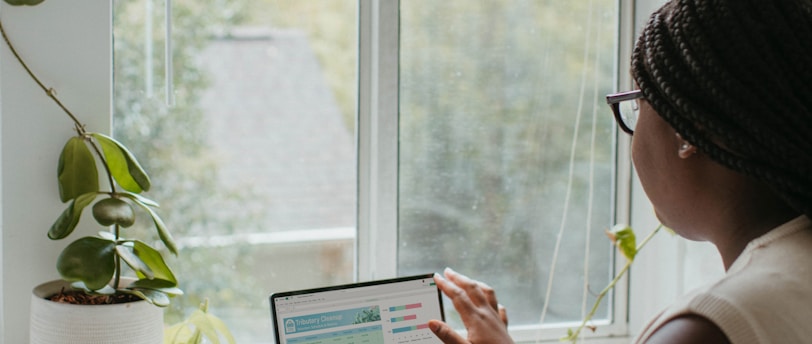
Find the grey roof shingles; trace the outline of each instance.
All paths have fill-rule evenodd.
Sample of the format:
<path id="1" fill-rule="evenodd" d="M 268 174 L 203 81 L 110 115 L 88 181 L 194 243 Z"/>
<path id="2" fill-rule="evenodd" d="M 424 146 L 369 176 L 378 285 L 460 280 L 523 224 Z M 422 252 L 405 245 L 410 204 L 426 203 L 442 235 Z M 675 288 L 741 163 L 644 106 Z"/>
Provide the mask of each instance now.
<path id="1" fill-rule="evenodd" d="M 231 36 L 214 40 L 200 58 L 200 62 L 208 74 L 211 87 L 205 92 L 201 105 L 210 124 L 210 141 L 220 158 L 220 181 L 231 188 L 248 188 L 263 196 L 260 203 L 235 205 L 231 211 L 253 208 L 266 215 L 254 230 L 268 231 L 355 226 L 356 166 L 353 128 L 347 128 L 334 98 L 326 82 L 320 65 L 303 32 L 274 30 L 258 35 Z"/>

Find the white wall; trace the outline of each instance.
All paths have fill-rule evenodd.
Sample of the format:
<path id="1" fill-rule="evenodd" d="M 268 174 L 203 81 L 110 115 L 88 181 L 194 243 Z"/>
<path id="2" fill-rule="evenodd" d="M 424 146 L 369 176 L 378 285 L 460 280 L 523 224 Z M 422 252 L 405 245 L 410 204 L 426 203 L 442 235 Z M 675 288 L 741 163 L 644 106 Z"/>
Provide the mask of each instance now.
<path id="1" fill-rule="evenodd" d="M 58 277 L 55 267 L 56 257 L 64 246 L 79 236 L 58 242 L 50 241 L 45 234 L 65 206 L 59 202 L 56 180 L 57 160 L 63 144 L 74 134 L 72 123 L 28 76 L 3 43 L 0 55 L 0 202 L 0 248 L 0 343 L 28 343 L 28 320 L 30 291 L 36 284 Z M 111 2 L 96 0 L 48 0 L 36 7 L 12 7 L 3 2 L 0 6 L 0 17 L 12 42 L 31 68 L 47 86 L 55 89 L 60 99 L 93 131 L 109 132 L 111 101 Z M 85 229 L 81 235 L 97 230 Z"/>

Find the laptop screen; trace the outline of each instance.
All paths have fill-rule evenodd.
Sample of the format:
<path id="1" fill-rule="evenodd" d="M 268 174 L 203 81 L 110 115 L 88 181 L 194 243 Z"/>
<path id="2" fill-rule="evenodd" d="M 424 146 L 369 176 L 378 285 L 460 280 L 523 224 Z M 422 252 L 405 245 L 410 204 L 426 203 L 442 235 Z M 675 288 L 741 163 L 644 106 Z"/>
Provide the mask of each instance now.
<path id="1" fill-rule="evenodd" d="M 433 279 L 433 274 L 422 275 L 313 289 L 284 292 L 271 295 L 270 300 L 276 343 L 283 344 L 310 344 L 383 343 L 387 344 L 410 343 L 441 343 L 426 325 L 430 319 L 444 320 L 444 316 L 440 292 Z"/>

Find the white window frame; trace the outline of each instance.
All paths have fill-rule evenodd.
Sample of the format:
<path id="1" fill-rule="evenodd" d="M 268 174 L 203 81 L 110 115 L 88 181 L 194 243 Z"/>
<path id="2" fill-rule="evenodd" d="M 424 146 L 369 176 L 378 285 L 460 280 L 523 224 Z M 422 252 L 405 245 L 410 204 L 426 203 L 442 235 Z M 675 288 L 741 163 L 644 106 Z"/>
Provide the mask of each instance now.
<path id="1" fill-rule="evenodd" d="M 57 255 L 67 243 L 49 241 L 44 234 L 64 207 L 56 196 L 55 167 L 60 148 L 72 134 L 71 123 L 28 77 L 3 44 L 0 50 L 0 343 L 28 343 L 28 314 L 30 291 L 36 284 L 58 277 L 54 267 Z M 397 116 L 398 107 L 397 0 L 360 0 L 360 37 L 362 42 L 359 55 L 358 144 L 359 163 L 357 275 L 359 280 L 390 277 L 396 273 L 397 225 Z M 112 2 L 95 0 L 47 1 L 36 7 L 12 7 L 0 1 L 0 13 L 5 27 L 20 52 L 45 83 L 58 91 L 61 99 L 93 130 L 111 133 L 112 85 Z M 626 343 L 646 319 L 683 292 L 685 243 L 669 235 L 660 235 L 638 256 L 629 283 L 619 286 L 613 300 L 616 323 L 601 330 L 601 336 L 593 341 L 603 343 Z M 627 137 L 618 136 L 617 220 L 629 219 L 638 231 L 644 233 L 656 224 L 651 207 L 631 171 Z M 621 7 L 618 88 L 630 87 L 631 83 L 626 73 L 635 30 L 641 27 L 649 13 L 664 0 L 618 0 Z M 526 329 L 514 333 L 518 340 L 536 340 L 539 331 Z M 95 232 L 93 228 L 78 228 L 83 235 Z M 548 332 L 541 337 L 557 342 Z"/>
<path id="2" fill-rule="evenodd" d="M 361 0 L 359 15 L 359 127 L 358 157 L 359 161 L 359 194 L 357 275 L 360 280 L 393 277 L 397 270 L 397 216 L 399 77 L 399 0 Z M 632 177 L 630 158 L 628 154 L 629 138 L 621 135 L 618 140 L 617 169 L 617 195 L 616 216 L 617 222 L 629 223 Z M 614 322 L 602 325 L 599 334 L 591 335 L 585 331 L 585 337 L 598 338 L 604 341 L 610 337 L 626 337 L 628 333 L 628 279 L 623 279 L 616 287 L 612 298 L 608 298 L 604 301 L 610 303 Z M 537 326 L 512 327 L 511 332 L 516 341 L 558 340 L 565 328 L 577 326 L 577 323 L 545 325 L 542 329 Z M 633 34 L 633 4 L 631 0 L 623 0 L 618 3 L 620 7 L 619 51 L 630 51 Z M 619 73 L 618 85 L 631 85 L 630 79 L 626 73 Z M 615 270 L 619 271 L 626 262 L 617 259 Z M 629 61 L 630 52 L 618 57 L 618 61 Z"/>

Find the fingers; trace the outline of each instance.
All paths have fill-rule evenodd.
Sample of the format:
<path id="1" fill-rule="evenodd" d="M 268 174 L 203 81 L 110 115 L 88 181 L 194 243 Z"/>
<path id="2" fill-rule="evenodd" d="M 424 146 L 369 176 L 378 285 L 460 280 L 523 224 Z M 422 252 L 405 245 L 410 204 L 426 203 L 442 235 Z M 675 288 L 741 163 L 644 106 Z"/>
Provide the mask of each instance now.
<path id="1" fill-rule="evenodd" d="M 449 268 L 445 268 L 444 274 L 448 280 L 454 283 L 461 290 L 454 290 L 455 293 L 465 292 L 468 298 L 476 305 L 481 305 L 488 304 L 493 310 L 498 312 L 498 303 L 494 289 L 482 282 L 471 279 L 464 275 L 458 273 Z"/>
<path id="2" fill-rule="evenodd" d="M 498 310 L 499 316 L 502 321 L 507 328 L 508 325 L 508 318 L 506 309 L 503 305 L 499 304 L 498 305 Z"/>
<path id="3" fill-rule="evenodd" d="M 444 271 L 445 278 L 436 273 L 434 279 L 438 288 L 451 299 L 467 331 L 467 339 L 462 337 L 445 324 L 436 320 L 429 321 L 429 328 L 446 344 L 477 343 L 513 343 L 507 330 L 507 315 L 504 307 L 498 304 L 493 289 L 483 283 L 473 280 L 450 269 Z"/>
<path id="4" fill-rule="evenodd" d="M 458 286 L 457 282 L 452 280 L 449 278 L 448 280 L 437 274 L 435 274 L 434 278 L 438 288 L 446 295 L 450 298 L 455 307 L 461 315 L 466 315 L 471 314 L 476 310 L 477 306 L 472 300 L 468 292 L 464 289 Z M 446 268 L 446 276 L 450 276 L 448 270 Z"/>
<path id="5" fill-rule="evenodd" d="M 445 323 L 441 321 L 437 320 L 430 320 L 428 324 L 431 330 L 443 343 L 448 344 L 471 344 L 466 339 L 461 336 Z"/>

